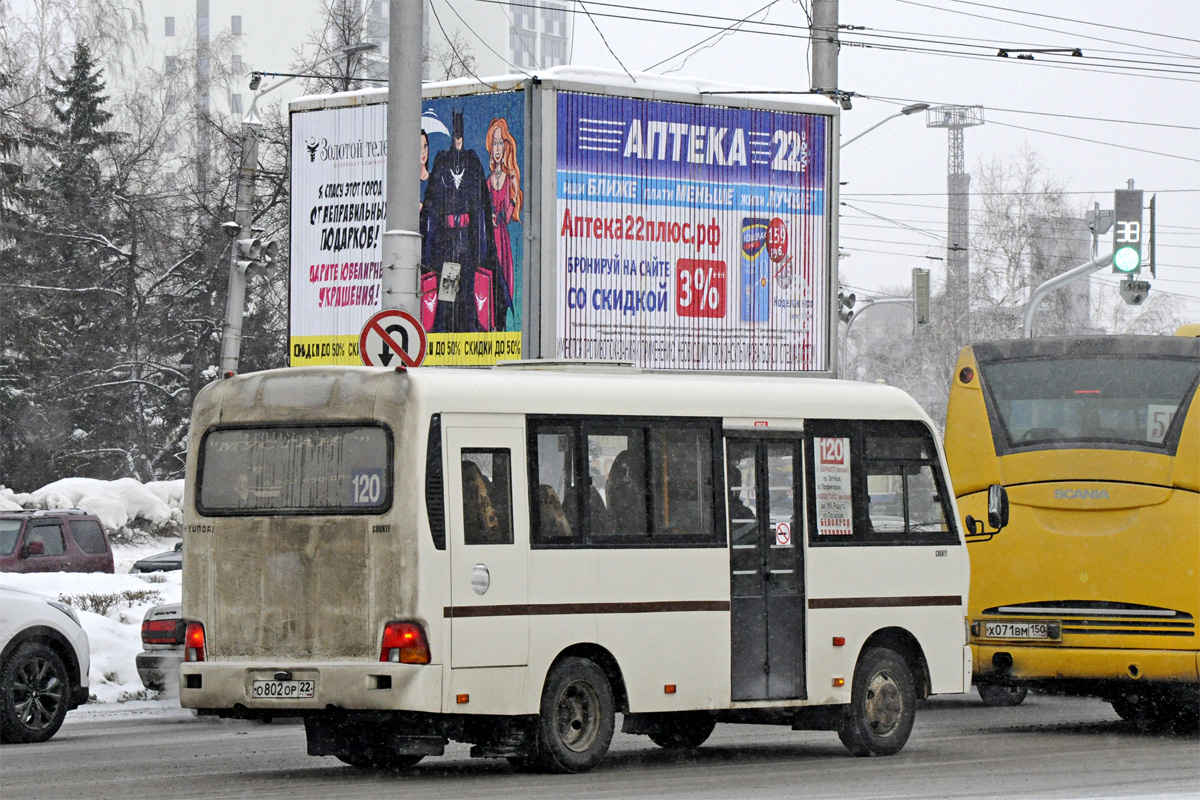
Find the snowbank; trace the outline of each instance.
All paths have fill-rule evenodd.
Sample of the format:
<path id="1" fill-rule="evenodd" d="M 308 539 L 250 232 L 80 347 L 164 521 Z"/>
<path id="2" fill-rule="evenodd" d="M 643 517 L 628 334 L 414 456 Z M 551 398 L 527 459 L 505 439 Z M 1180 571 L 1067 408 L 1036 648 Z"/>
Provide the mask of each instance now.
<path id="1" fill-rule="evenodd" d="M 141 650 L 140 629 L 144 613 L 153 606 L 181 600 L 181 572 L 129 574 L 134 561 L 175 547 L 182 527 L 183 480 L 143 484 L 130 478 L 111 481 L 67 477 L 31 493 L 15 493 L 0 485 L 0 510 L 81 508 L 98 516 L 113 541 L 115 574 L 89 573 L 0 573 L 0 583 L 69 602 L 77 611 L 89 639 L 91 654 L 89 677 L 92 703 L 110 704 L 149 700 L 142 707 L 166 706 L 178 709 L 178 699 L 145 691 L 136 670 L 135 657 Z"/>
<path id="2" fill-rule="evenodd" d="M 17 494 L 0 485 L 0 510 L 14 510 L 20 508 L 58 509 L 79 508 L 96 515 L 112 538 L 119 540 L 152 538 L 156 535 L 178 536 L 182 525 L 183 479 L 143 484 L 130 478 L 109 481 L 87 478 L 64 478 L 30 493 Z"/>

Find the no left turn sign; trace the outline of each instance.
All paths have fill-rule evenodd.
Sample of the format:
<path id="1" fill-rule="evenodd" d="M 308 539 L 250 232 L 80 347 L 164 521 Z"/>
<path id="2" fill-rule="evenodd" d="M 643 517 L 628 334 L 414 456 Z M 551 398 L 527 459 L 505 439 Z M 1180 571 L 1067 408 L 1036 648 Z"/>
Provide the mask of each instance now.
<path id="1" fill-rule="evenodd" d="M 419 367 L 424 360 L 427 344 L 426 333 L 419 321 L 411 314 L 403 310 L 387 309 L 374 314 L 364 327 L 360 335 L 359 348 L 360 357 L 366 366 L 391 366 L 397 358 L 399 363 L 407 367 Z"/>

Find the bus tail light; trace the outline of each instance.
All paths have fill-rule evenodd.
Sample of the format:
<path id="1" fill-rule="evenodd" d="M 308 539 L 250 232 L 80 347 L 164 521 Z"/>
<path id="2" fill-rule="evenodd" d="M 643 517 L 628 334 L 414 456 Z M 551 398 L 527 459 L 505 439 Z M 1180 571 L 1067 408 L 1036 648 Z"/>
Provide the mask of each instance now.
<path id="1" fill-rule="evenodd" d="M 198 622 L 188 622 L 185 637 L 185 662 L 205 662 L 205 633 L 203 625 Z"/>
<path id="2" fill-rule="evenodd" d="M 427 664 L 431 661 L 429 646 L 422 628 L 419 624 L 408 622 L 391 622 L 386 625 L 383 633 L 380 660 L 382 662 L 417 664 Z"/>

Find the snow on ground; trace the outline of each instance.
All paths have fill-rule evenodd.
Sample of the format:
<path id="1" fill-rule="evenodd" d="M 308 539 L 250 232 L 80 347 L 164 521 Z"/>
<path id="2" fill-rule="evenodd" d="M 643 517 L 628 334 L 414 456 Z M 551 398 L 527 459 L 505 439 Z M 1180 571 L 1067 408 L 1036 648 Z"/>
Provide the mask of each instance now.
<path id="1" fill-rule="evenodd" d="M 89 674 L 91 702 L 72 715 L 88 709 L 105 709 L 134 713 L 163 709 L 179 709 L 177 698 L 145 690 L 136 670 L 135 657 L 141 650 L 140 630 L 144 612 L 157 605 L 181 600 L 181 571 L 130 575 L 131 566 L 139 559 L 175 548 L 182 520 L 183 480 L 143 484 L 130 479 L 110 481 L 68 477 L 28 494 L 17 494 L 0 485 L 0 511 L 27 508 L 81 508 L 99 517 L 113 542 L 115 573 L 0 573 L 0 583 L 55 598 L 65 598 L 75 608 L 89 639 L 91 658 Z M 90 610 L 115 597 L 120 599 L 103 614 Z"/>

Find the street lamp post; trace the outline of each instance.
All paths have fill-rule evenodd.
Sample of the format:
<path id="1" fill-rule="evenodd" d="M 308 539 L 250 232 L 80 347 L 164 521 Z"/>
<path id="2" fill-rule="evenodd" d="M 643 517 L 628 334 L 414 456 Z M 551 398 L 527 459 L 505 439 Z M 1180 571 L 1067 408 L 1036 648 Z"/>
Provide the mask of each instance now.
<path id="1" fill-rule="evenodd" d="M 904 107 L 899 111 L 883 119 L 840 145 L 841 149 L 891 120 L 902 116 L 906 116 L 929 109 L 931 104 L 925 103 L 916 103 Z"/>
<path id="2" fill-rule="evenodd" d="M 253 205 L 258 165 L 258 149 L 262 124 L 257 114 L 256 107 L 259 98 L 295 79 L 298 75 L 289 75 L 259 91 L 262 74 L 254 72 L 249 86 L 255 93 L 241 125 L 241 155 L 238 175 L 234 221 L 222 226 L 234 240 L 231 247 L 230 269 L 225 320 L 223 329 L 220 373 L 221 377 L 231 377 L 237 373 L 239 363 L 246 290 L 246 270 L 255 262 L 247 257 L 254 241 L 253 222 Z M 313 69 L 334 59 L 376 49 L 378 44 L 364 42 L 348 46 L 313 63 L 308 69 Z"/>
<path id="3" fill-rule="evenodd" d="M 885 299 L 865 300 L 865 306 L 848 320 L 841 344 L 841 357 L 838 364 L 839 373 L 845 370 L 847 349 L 850 327 L 855 319 L 864 311 L 874 305 L 881 304 L 894 304 L 899 303 L 914 304 L 914 299 L 886 298 Z M 897 112 L 881 120 L 843 143 L 839 147 L 839 151 L 851 143 L 857 140 L 891 120 L 926 110 L 931 106 L 927 103 L 916 103 L 904 107 Z"/>

